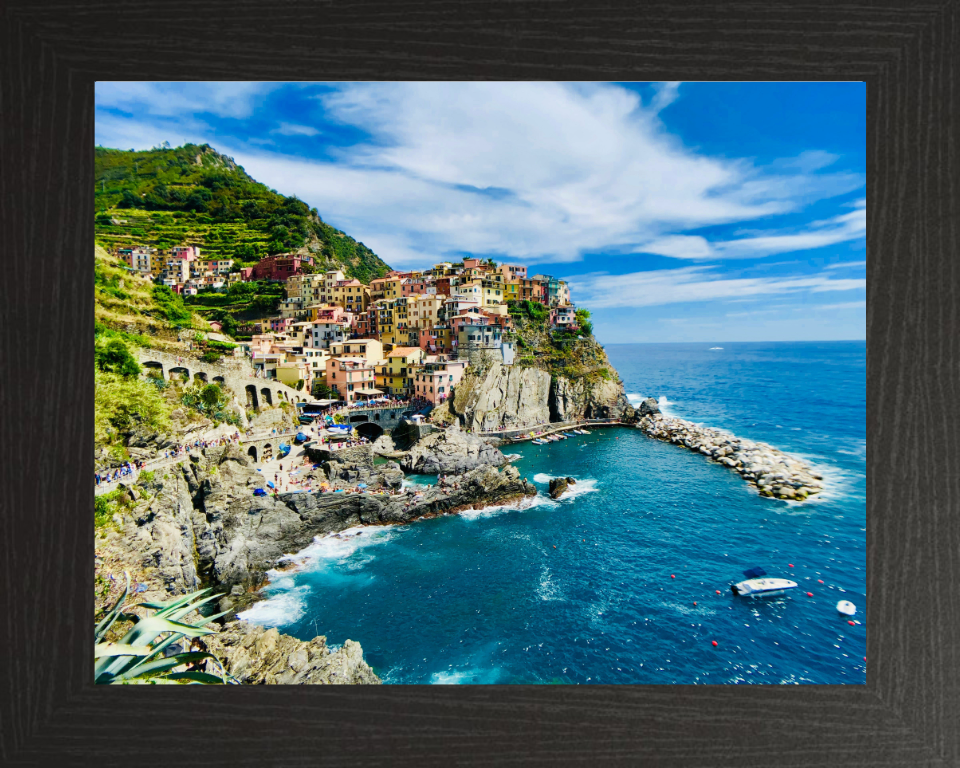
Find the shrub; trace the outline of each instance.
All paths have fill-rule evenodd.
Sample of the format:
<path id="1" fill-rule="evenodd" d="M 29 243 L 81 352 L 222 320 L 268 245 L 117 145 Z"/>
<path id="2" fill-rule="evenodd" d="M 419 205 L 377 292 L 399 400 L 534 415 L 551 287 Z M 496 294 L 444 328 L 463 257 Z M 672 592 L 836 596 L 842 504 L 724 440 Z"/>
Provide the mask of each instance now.
<path id="1" fill-rule="evenodd" d="M 169 407 L 155 386 L 141 379 L 95 369 L 95 439 L 101 443 L 108 441 L 112 430 L 123 432 L 138 424 L 157 433 L 169 429 Z"/>
<path id="2" fill-rule="evenodd" d="M 209 363 L 217 363 L 221 359 L 222 355 L 217 351 L 212 350 L 208 350 L 202 354 L 200 359 L 204 362 Z"/>
<path id="3" fill-rule="evenodd" d="M 141 372 L 141 367 L 122 340 L 118 338 L 113 338 L 105 343 L 95 345 L 95 364 L 101 371 L 118 374 L 125 377 L 138 376 Z"/>

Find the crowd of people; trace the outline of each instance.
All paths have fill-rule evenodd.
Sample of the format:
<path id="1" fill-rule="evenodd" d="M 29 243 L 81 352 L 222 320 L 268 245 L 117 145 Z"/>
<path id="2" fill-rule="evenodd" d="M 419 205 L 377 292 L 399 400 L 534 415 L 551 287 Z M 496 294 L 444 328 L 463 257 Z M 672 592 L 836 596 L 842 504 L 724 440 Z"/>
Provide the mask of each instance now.
<path id="1" fill-rule="evenodd" d="M 172 459 L 176 459 L 185 455 L 190 451 L 231 444 L 238 444 L 240 440 L 240 433 L 236 431 L 233 435 L 225 436 L 214 439 L 197 439 L 193 441 L 169 447 L 149 462 L 141 460 L 127 461 L 119 466 L 95 471 L 95 487 L 116 482 L 133 475 L 148 466 Z"/>

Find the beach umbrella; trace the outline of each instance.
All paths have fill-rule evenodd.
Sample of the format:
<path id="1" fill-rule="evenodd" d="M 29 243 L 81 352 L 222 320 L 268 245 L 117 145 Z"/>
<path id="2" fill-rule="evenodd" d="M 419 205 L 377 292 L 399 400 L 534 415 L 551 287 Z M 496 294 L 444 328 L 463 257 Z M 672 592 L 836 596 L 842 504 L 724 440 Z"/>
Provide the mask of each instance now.
<path id="1" fill-rule="evenodd" d="M 272 481 L 268 481 L 267 484 L 268 487 L 272 489 L 276 487 Z"/>
<path id="2" fill-rule="evenodd" d="M 368 487 L 366 483 L 361 482 L 357 484 L 357 487 L 364 489 Z"/>

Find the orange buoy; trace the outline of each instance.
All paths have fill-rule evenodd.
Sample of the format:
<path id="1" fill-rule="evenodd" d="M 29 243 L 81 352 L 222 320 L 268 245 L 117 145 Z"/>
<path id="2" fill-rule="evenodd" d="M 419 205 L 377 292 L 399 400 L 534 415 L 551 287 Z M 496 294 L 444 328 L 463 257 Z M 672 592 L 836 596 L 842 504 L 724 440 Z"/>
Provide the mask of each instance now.
<path id="1" fill-rule="evenodd" d="M 809 597 L 812 597 L 813 595 L 813 593 L 812 592 L 808 592 L 805 594 Z"/>
<path id="2" fill-rule="evenodd" d="M 716 640 L 712 641 L 712 645 L 715 647 L 719 645 L 718 644 Z"/>
<path id="3" fill-rule="evenodd" d="M 671 578 L 674 579 L 675 579 L 675 575 L 671 574 Z"/>
<path id="4" fill-rule="evenodd" d="M 856 625 L 854 624 L 856 623 L 852 620 L 848 620 L 848 624 L 852 626 Z"/>
<path id="5" fill-rule="evenodd" d="M 716 594 L 720 595 L 721 593 L 721 591 L 720 590 L 716 590 Z"/>
<path id="6" fill-rule="evenodd" d="M 793 568 L 795 566 L 791 563 L 789 563 L 788 566 L 789 567 Z"/>
<path id="7" fill-rule="evenodd" d="M 696 606 L 697 606 L 697 602 L 694 602 L 693 605 Z"/>
<path id="8" fill-rule="evenodd" d="M 556 545 L 553 545 L 553 548 L 556 549 Z"/>
<path id="9" fill-rule="evenodd" d="M 823 580 L 818 579 L 818 583 L 824 584 Z"/>

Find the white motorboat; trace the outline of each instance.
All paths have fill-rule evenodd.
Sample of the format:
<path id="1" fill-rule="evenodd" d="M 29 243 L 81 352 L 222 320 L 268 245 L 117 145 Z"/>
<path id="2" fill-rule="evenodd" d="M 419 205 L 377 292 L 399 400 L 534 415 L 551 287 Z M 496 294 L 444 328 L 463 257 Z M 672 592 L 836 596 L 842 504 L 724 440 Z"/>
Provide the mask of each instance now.
<path id="1" fill-rule="evenodd" d="M 758 597 L 777 596 L 797 587 L 797 583 L 786 579 L 776 578 L 761 578 L 767 575 L 764 569 L 757 567 L 742 572 L 748 579 L 731 585 L 731 590 L 734 595 L 746 597 Z"/>
<path id="2" fill-rule="evenodd" d="M 843 600 L 838 602 L 836 607 L 837 611 L 844 615 L 851 616 L 856 613 L 856 606 L 850 601 Z"/>

